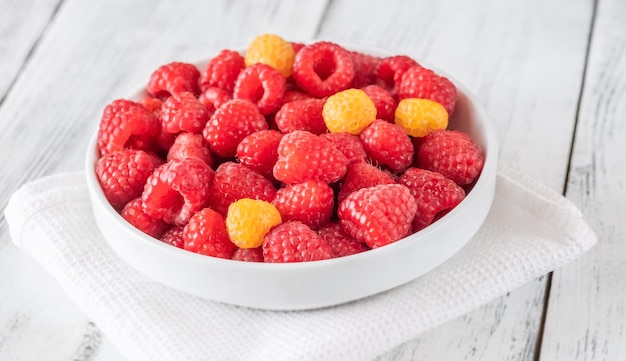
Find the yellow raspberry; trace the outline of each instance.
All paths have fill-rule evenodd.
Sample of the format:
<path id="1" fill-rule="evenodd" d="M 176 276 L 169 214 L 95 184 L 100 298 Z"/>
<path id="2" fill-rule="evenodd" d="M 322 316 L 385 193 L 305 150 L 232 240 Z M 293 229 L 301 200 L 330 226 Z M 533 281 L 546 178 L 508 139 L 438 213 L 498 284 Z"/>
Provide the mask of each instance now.
<path id="1" fill-rule="evenodd" d="M 230 204 L 225 221 L 228 234 L 232 242 L 240 248 L 255 248 L 261 246 L 265 236 L 273 226 L 282 223 L 281 215 L 275 206 L 268 202 L 246 198 L 244 198 Z"/>
<path id="2" fill-rule="evenodd" d="M 439 103 L 427 99 L 407 98 L 399 102 L 395 112 L 395 123 L 403 127 L 407 134 L 414 137 L 423 137 L 435 130 L 446 129 L 448 125 L 448 114 L 445 108 Z"/>
<path id="3" fill-rule="evenodd" d="M 295 52 L 290 42 L 277 35 L 271 34 L 265 34 L 255 37 L 247 48 L 244 58 L 246 67 L 258 63 L 262 63 L 272 67 L 282 74 L 285 78 L 289 77 L 292 73 L 293 64 L 295 60 Z"/>
<path id="4" fill-rule="evenodd" d="M 324 104 L 322 113 L 324 121 L 329 131 L 335 133 L 344 132 L 357 135 L 375 120 L 376 120 L 377 110 L 374 103 L 371 99 L 363 90 L 357 89 L 348 89 L 330 96 Z"/>

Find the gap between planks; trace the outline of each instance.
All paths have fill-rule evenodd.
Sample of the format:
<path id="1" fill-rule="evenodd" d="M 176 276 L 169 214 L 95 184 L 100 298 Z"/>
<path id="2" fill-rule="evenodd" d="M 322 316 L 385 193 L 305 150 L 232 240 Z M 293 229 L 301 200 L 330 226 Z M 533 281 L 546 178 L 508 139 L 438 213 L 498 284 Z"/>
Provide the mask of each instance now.
<path id="1" fill-rule="evenodd" d="M 576 110 L 568 158 L 564 183 L 562 190 L 562 195 L 566 197 L 568 188 L 576 137 L 578 128 L 581 107 L 583 95 L 585 89 L 588 66 L 597 13 L 598 4 L 598 0 L 593 0 L 589 30 L 587 38 L 587 45 L 585 53 L 581 83 L 576 106 Z M 535 351 L 533 361 L 540 361 L 541 352 L 543 343 L 543 339 L 550 299 L 552 285 L 553 271 L 546 276 L 546 285 L 543 306 L 537 336 Z"/>
<path id="2" fill-rule="evenodd" d="M 0 107 L 2 106 L 5 100 L 11 92 L 15 84 L 20 77 L 24 70 L 26 66 L 30 61 L 34 52 L 38 47 L 42 38 L 47 32 L 51 24 L 56 17 L 58 12 L 65 0 L 59 0 L 53 9 L 49 18 L 46 24 L 39 35 L 35 38 L 22 63 L 15 73 L 14 77 L 9 84 L 4 94 L 0 98 Z"/>

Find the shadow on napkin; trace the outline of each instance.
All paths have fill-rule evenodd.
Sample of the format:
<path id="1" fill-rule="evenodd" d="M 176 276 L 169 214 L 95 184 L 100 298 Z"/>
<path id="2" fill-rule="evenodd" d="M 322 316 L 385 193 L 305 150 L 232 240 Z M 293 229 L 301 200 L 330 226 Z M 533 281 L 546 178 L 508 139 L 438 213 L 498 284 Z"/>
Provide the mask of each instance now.
<path id="1" fill-rule="evenodd" d="M 512 170 L 501 170 L 498 176 L 494 203 L 484 224 L 472 240 L 450 260 L 427 274 L 398 288 L 351 303 L 319 310 L 288 312 L 256 310 L 227 305 L 188 295 L 159 284 L 136 271 L 119 259 L 100 234 L 94 221 L 83 173 L 50 176 L 24 185 L 11 198 L 5 212 L 13 242 L 31 256 L 56 278 L 67 294 L 129 360 L 196 360 L 217 359 L 240 360 L 364 360 L 371 359 L 425 331 L 461 315 L 578 257 L 596 243 L 596 237 L 573 204 L 547 187 Z"/>

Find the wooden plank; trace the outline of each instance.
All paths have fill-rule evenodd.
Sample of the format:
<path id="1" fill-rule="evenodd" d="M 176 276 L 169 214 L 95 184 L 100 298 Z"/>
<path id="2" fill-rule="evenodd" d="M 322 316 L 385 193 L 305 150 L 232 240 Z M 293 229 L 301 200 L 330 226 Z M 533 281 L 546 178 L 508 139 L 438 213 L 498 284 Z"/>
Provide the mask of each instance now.
<path id="1" fill-rule="evenodd" d="M 626 111 L 626 16 L 626 2 L 619 0 L 601 0 L 598 4 L 580 110 L 566 196 L 577 204 L 599 236 L 599 243 L 586 255 L 576 262 L 554 272 L 543 343 L 541 351 L 541 359 L 554 361 L 561 360 L 573 361 L 592 360 L 626 360 L 625 330 L 626 326 L 626 264 L 623 259 L 626 254 L 626 226 L 623 221 L 626 198 L 626 150 L 624 118 Z"/>
<path id="2" fill-rule="evenodd" d="M 4 100 L 5 96 L 17 77 L 39 39 L 57 10 L 62 0 L 3 0 L 0 6 L 1 10 L 0 15 L 0 105 Z"/>
<path id="3" fill-rule="evenodd" d="M 578 95 L 581 85 L 587 39 L 592 13 L 592 1 L 539 0 L 529 1 L 419 1 L 387 2 L 344 0 L 332 3 L 320 32 L 320 37 L 337 41 L 378 47 L 412 55 L 419 61 L 425 61 L 447 71 L 471 89 L 486 108 L 497 128 L 501 146 L 500 161 L 529 173 L 559 192 L 563 189 L 572 138 Z M 481 308 L 403 345 L 383 356 L 378 360 L 486 360 L 533 360 L 537 335 L 540 328 L 546 282 L 540 278 Z"/>
<path id="4" fill-rule="evenodd" d="M 0 162 L 3 166 L 0 175 L 0 208 L 4 208 L 11 193 L 24 182 L 50 173 L 81 169 L 88 139 L 96 128 L 104 106 L 112 100 L 126 95 L 146 83 L 151 72 L 160 65 L 175 60 L 190 61 L 209 56 L 224 48 L 238 44 L 245 45 L 256 35 L 266 32 L 276 32 L 288 38 L 304 39 L 313 37 L 326 7 L 326 1 L 286 2 L 275 0 L 249 2 L 213 1 L 209 2 L 195 1 L 92 1 L 66 0 L 12 87 L 11 93 L 0 109 L 0 143 L 3 150 L 0 154 Z M 3 216 L 0 223 L 0 356 L 15 361 L 39 359 L 54 360 L 90 360 L 97 356 L 101 346 L 103 358 L 116 360 L 119 356 L 67 298 L 51 278 L 11 245 Z"/>
<path id="5" fill-rule="evenodd" d="M 375 1 L 344 0 L 333 2 L 328 12 L 328 18 L 320 29 L 320 37 L 350 43 L 389 49 L 397 53 L 406 53 L 446 71 L 468 87 L 484 105 L 497 129 L 501 147 L 500 162 L 517 167 L 560 192 L 563 188 L 580 84 L 587 38 L 591 18 L 592 0 L 578 0 L 573 2 L 565 0 L 509 2 L 476 0 L 470 1 L 449 0 L 433 3 L 426 0 L 383 3 Z M 541 151 L 542 163 L 537 162 L 537 154 L 534 150 Z M 375 20 L 377 26 L 367 26 Z"/>

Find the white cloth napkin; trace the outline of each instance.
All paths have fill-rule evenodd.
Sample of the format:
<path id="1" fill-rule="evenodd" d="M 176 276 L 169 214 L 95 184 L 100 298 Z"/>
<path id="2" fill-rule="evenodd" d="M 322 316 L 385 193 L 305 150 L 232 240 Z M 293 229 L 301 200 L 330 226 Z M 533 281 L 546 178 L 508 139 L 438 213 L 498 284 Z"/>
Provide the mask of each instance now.
<path id="1" fill-rule="evenodd" d="M 366 360 L 371 359 L 427 330 L 470 310 L 574 259 L 594 245 L 596 237 L 573 204 L 547 187 L 511 170 L 501 170 L 498 176 L 495 201 L 485 223 L 473 239 L 449 261 L 422 277 L 390 291 L 348 304 L 319 310 L 283 312 L 256 310 L 221 304 L 185 294 L 161 285 L 140 274 L 118 258 L 99 233 L 92 215 L 83 174 L 66 174 L 47 177 L 24 185 L 12 196 L 5 212 L 14 244 L 31 256 L 53 275 L 71 298 L 129 360 L 326 360 Z"/>

